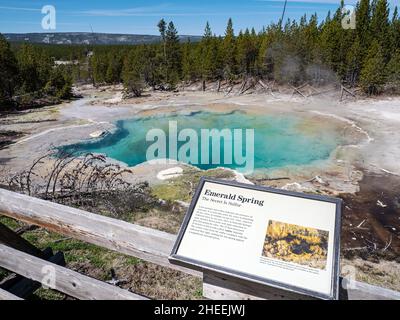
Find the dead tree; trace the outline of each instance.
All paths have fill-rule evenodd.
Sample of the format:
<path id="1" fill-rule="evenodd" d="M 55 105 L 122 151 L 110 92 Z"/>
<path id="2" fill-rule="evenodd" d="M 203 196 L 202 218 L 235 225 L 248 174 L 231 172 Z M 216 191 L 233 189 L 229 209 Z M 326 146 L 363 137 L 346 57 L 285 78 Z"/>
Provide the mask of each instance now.
<path id="1" fill-rule="evenodd" d="M 36 197 L 72 206 L 76 206 L 90 209 L 97 208 L 105 210 L 115 217 L 142 206 L 154 205 L 159 201 L 152 196 L 147 182 L 135 183 L 127 182 L 134 180 L 132 171 L 117 164 L 109 163 L 104 155 L 88 154 L 80 155 L 72 153 L 63 153 L 49 154 L 36 160 L 29 170 L 21 172 L 10 179 L 9 185 L 11 190 L 29 194 Z M 40 165 L 47 168 L 49 163 L 53 163 L 49 171 L 45 171 Z"/>
<path id="2" fill-rule="evenodd" d="M 251 78 L 250 83 L 250 85 L 246 88 L 244 87 L 240 93 L 240 94 L 244 94 L 245 93 L 249 90 L 255 87 L 256 83 L 253 78 L 252 80 Z"/>
<path id="3" fill-rule="evenodd" d="M 221 80 L 219 79 L 218 81 L 217 92 L 220 92 L 221 86 Z"/>
<path id="4" fill-rule="evenodd" d="M 299 90 L 303 88 L 307 85 L 307 83 L 302 85 L 299 87 L 297 87 L 291 86 L 292 90 L 293 88 L 292 96 L 296 93 L 300 95 L 304 98 L 306 98 L 306 96 Z"/>
<path id="5" fill-rule="evenodd" d="M 348 96 L 349 95 L 353 97 L 354 98 L 356 98 L 356 96 L 355 92 L 353 92 L 345 87 L 346 86 L 341 85 L 341 94 L 340 101 L 344 101 L 343 100 L 344 95 Z"/>
<path id="6" fill-rule="evenodd" d="M 243 81 L 241 86 L 238 92 L 239 95 L 242 94 L 243 91 L 246 85 L 248 80 L 247 77 L 243 80 Z"/>
<path id="7" fill-rule="evenodd" d="M 275 97 L 274 93 L 273 92 L 273 87 L 274 83 L 273 81 L 271 85 L 268 83 L 266 84 L 260 79 L 258 82 L 263 88 L 273 96 Z"/>

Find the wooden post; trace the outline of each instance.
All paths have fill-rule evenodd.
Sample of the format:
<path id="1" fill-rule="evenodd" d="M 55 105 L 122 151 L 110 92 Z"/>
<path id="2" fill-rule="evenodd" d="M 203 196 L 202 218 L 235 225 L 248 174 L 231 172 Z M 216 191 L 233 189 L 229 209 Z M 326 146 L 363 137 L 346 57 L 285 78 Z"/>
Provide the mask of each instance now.
<path id="1" fill-rule="evenodd" d="M 4 225 L 4 224 L 0 223 L 0 243 L 7 245 L 13 248 L 24 252 L 37 257 L 43 257 L 42 253 L 43 252 L 31 244 L 26 240 Z"/>

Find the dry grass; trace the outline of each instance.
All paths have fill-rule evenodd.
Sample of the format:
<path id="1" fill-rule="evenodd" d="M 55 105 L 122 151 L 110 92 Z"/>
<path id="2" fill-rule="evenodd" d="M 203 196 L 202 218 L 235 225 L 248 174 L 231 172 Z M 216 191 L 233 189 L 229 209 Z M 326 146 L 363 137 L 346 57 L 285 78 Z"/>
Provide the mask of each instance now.
<path id="1" fill-rule="evenodd" d="M 346 270 L 347 272 L 350 270 L 355 270 L 355 280 L 363 282 L 393 290 L 400 291 L 400 264 L 395 261 L 386 261 L 374 262 L 366 261 L 360 258 L 356 258 L 351 260 L 346 259 L 342 259 L 341 264 L 342 270 Z"/>

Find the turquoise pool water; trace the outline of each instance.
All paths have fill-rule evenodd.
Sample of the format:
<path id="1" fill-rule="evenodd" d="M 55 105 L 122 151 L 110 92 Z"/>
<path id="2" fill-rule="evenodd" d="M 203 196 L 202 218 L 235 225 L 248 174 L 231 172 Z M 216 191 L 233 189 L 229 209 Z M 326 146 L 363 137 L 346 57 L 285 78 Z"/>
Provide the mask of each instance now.
<path id="1" fill-rule="evenodd" d="M 195 130 L 201 138 L 201 129 L 228 129 L 232 132 L 236 129 L 254 129 L 254 154 L 247 154 L 246 157 L 254 157 L 254 169 L 264 169 L 277 168 L 295 165 L 306 165 L 315 161 L 327 159 L 331 153 L 340 143 L 340 136 L 332 129 L 308 130 L 307 124 L 303 118 L 290 115 L 258 115 L 250 114 L 239 111 L 228 113 L 204 112 L 193 112 L 189 114 L 171 114 L 129 119 L 116 122 L 117 131 L 95 141 L 88 141 L 64 147 L 65 150 L 81 153 L 91 152 L 104 154 L 111 158 L 121 161 L 130 166 L 134 166 L 147 161 L 146 152 L 155 141 L 146 141 L 146 136 L 149 130 L 156 128 L 163 129 L 168 138 L 170 122 L 176 122 L 178 131 L 188 128 Z M 193 163 L 201 169 L 209 169 L 219 167 L 227 167 L 241 171 L 241 166 L 233 161 L 223 161 L 217 164 L 212 164 L 211 157 L 209 163 Z M 245 131 L 243 133 L 242 154 L 246 153 L 246 144 Z M 223 149 L 226 143 L 231 143 L 232 141 L 221 142 L 221 154 L 224 154 Z M 171 158 L 168 153 L 169 143 L 167 138 L 167 158 Z M 178 149 L 186 142 L 177 142 Z M 201 153 L 201 142 L 199 137 L 199 153 Z M 210 157 L 212 152 L 210 148 Z"/>

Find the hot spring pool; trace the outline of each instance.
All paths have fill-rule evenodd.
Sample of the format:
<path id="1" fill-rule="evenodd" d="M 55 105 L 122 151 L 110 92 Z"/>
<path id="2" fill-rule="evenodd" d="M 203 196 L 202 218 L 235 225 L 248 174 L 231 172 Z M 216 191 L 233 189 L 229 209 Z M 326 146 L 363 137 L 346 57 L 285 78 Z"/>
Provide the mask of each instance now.
<path id="1" fill-rule="evenodd" d="M 254 169 L 267 169 L 310 164 L 316 161 L 328 159 L 331 153 L 341 142 L 340 136 L 332 127 L 324 128 L 314 123 L 310 124 L 307 119 L 291 115 L 266 115 L 252 114 L 239 111 L 224 113 L 201 111 L 188 114 L 167 114 L 134 118 L 115 122 L 117 129 L 114 133 L 93 141 L 84 141 L 80 143 L 63 147 L 63 149 L 78 154 L 90 152 L 104 154 L 109 157 L 125 163 L 129 166 L 134 166 L 146 162 L 146 150 L 155 142 L 146 142 L 146 136 L 149 130 L 156 128 L 164 130 L 168 138 L 169 130 L 169 125 L 172 121 L 177 123 L 178 131 L 187 128 L 195 130 L 200 138 L 202 129 L 228 129 L 232 131 L 236 129 L 254 129 Z M 235 163 L 229 163 L 211 164 L 193 164 L 202 169 L 210 169 L 218 167 L 226 167 L 241 171 Z M 223 154 L 224 143 L 221 143 L 221 154 Z M 186 142 L 178 142 L 178 148 L 182 145 Z M 243 145 L 247 141 L 243 137 Z M 245 146 L 242 151 L 246 151 Z"/>

